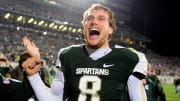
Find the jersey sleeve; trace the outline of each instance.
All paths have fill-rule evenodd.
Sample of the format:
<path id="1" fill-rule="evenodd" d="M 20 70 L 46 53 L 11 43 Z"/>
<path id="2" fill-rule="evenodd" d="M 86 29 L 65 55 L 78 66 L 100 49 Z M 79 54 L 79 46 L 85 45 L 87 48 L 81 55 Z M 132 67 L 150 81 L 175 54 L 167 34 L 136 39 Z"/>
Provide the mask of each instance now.
<path id="1" fill-rule="evenodd" d="M 61 67 L 61 63 L 60 58 L 59 58 L 62 51 L 61 49 L 58 53 L 56 61 L 56 67 L 59 67 L 57 68 Z"/>
<path id="2" fill-rule="evenodd" d="M 56 68 L 57 66 L 60 70 L 61 69 L 61 65 L 62 67 L 60 57 L 61 53 L 67 48 L 62 48 L 58 53 L 56 61 Z"/>
<path id="3" fill-rule="evenodd" d="M 127 48 L 130 50 L 136 54 L 137 54 L 138 58 L 138 62 L 134 68 L 133 72 L 137 72 L 142 74 L 146 76 L 147 75 L 147 71 L 148 61 L 144 53 L 137 51 L 136 50 L 132 48 Z"/>
<path id="4" fill-rule="evenodd" d="M 137 53 L 139 60 L 134 69 L 133 72 L 137 72 L 141 73 L 146 76 L 147 74 L 147 68 L 148 62 L 144 54 L 139 52 L 137 52 Z"/>
<path id="5" fill-rule="evenodd" d="M 132 101 L 147 101 L 147 99 L 143 83 L 141 79 L 137 78 L 137 76 L 131 75 L 130 76 L 128 80 L 128 88 L 130 99 Z M 143 75 L 146 76 L 147 74 L 147 70 L 148 62 L 144 53 L 139 52 L 133 49 L 129 49 L 132 51 L 137 54 L 138 58 L 138 61 L 134 68 L 133 72 L 139 75 Z"/>

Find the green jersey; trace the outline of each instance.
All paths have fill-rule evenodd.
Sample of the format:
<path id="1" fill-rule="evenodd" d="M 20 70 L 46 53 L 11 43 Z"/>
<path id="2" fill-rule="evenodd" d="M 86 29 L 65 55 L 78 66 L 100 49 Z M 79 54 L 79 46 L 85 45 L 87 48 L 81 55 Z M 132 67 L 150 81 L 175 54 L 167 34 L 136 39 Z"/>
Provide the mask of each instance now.
<path id="1" fill-rule="evenodd" d="M 138 57 L 135 53 L 130 50 L 126 48 L 113 48 L 111 52 L 101 58 L 97 60 L 92 60 L 89 56 L 84 46 L 73 46 L 65 49 L 61 52 L 60 57 L 62 69 L 64 73 L 65 80 L 64 95 L 64 99 L 68 99 L 68 101 L 126 101 L 130 98 L 128 98 L 127 87 L 126 88 L 128 78 L 131 73 L 138 62 Z"/>
<path id="2" fill-rule="evenodd" d="M 161 83 L 157 77 L 158 76 L 152 76 L 148 75 L 146 78 L 147 84 L 146 83 L 145 88 L 147 96 L 148 101 L 166 101 L 165 94 L 162 87 Z"/>

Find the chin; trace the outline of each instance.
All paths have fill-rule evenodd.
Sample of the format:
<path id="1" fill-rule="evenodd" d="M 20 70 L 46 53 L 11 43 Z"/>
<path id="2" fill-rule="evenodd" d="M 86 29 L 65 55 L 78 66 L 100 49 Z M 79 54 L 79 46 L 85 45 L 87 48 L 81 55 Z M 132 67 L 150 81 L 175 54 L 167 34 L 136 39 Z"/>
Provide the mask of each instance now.
<path id="1" fill-rule="evenodd" d="M 86 46 L 89 48 L 94 49 L 98 49 L 99 48 L 98 45 L 90 45 L 90 44 Z"/>

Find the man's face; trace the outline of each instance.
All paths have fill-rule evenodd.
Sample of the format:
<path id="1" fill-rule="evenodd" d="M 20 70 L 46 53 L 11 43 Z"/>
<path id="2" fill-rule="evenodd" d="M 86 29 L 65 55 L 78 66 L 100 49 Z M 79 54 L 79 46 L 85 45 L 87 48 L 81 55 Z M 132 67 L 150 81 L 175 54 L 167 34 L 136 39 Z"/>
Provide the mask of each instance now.
<path id="1" fill-rule="evenodd" d="M 9 70 L 9 61 L 8 60 L 4 55 L 0 54 L 0 74 L 5 75 Z"/>
<path id="2" fill-rule="evenodd" d="M 104 48 L 108 46 L 109 44 L 109 35 L 112 34 L 113 30 L 109 25 L 109 17 L 108 12 L 107 12 L 102 9 L 97 9 L 99 10 L 92 10 L 87 14 L 86 19 L 84 23 L 84 30 L 85 40 L 88 47 L 95 48 Z"/>
<path id="3" fill-rule="evenodd" d="M 9 64 L 9 61 L 8 60 L 4 55 L 0 54 L 0 65 L 5 65 Z"/>

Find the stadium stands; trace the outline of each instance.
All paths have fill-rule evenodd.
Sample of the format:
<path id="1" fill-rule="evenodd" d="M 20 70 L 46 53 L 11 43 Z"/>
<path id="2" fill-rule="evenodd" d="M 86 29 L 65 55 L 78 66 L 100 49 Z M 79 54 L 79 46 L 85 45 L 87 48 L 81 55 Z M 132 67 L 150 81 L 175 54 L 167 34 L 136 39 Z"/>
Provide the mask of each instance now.
<path id="1" fill-rule="evenodd" d="M 67 2 L 66 5 L 56 6 L 45 3 L 43 3 L 38 0 L 0 0 L 0 50 L 4 53 L 9 57 L 10 61 L 16 62 L 18 58 L 19 53 L 23 50 L 22 39 L 25 36 L 27 36 L 37 44 L 41 51 L 42 57 L 46 60 L 48 65 L 54 64 L 56 59 L 57 53 L 59 49 L 68 45 L 79 43 L 83 43 L 83 37 L 82 33 L 76 33 L 69 31 L 70 27 L 79 28 L 83 28 L 80 22 L 82 18 L 82 14 L 83 10 L 79 8 L 72 10 L 75 8 L 67 8 Z M 148 38 L 135 31 L 123 23 L 118 21 L 117 23 L 118 30 L 114 34 L 111 40 L 111 45 L 119 44 L 125 46 L 129 47 L 133 47 L 136 49 L 145 53 L 149 61 L 153 66 L 157 70 L 158 70 L 160 75 L 170 75 L 172 76 L 176 73 L 173 71 L 180 71 L 180 62 L 179 64 L 180 59 L 175 57 L 165 57 L 161 56 L 146 48 L 145 44 L 151 42 Z M 59 30 L 57 31 L 55 27 L 53 29 L 49 27 L 45 27 L 35 24 L 29 24 L 27 19 L 22 23 L 17 21 L 18 16 L 22 16 L 26 19 L 33 17 L 34 19 L 38 19 L 37 21 L 43 20 L 48 22 L 48 24 L 55 22 L 58 26 L 65 25 L 61 22 L 68 22 L 68 27 L 66 31 Z M 10 13 L 13 15 L 11 19 L 5 19 L 5 14 Z M 124 17 L 118 13 L 117 17 Z M 124 4 L 129 4 L 128 2 Z M 114 5 L 109 5 L 112 6 Z M 125 19 L 127 18 L 122 18 Z"/>

